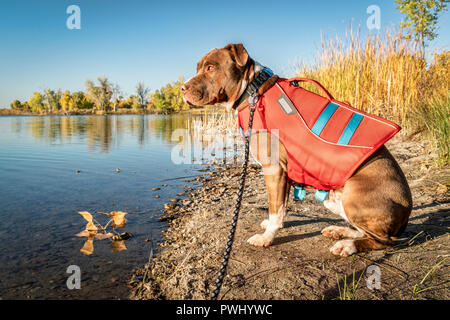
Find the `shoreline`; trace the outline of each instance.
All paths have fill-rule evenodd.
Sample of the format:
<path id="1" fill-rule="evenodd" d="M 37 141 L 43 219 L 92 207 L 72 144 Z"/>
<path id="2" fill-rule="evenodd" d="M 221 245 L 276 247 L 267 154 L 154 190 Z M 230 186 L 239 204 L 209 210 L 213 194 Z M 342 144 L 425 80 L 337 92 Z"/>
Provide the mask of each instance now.
<path id="1" fill-rule="evenodd" d="M 445 177 L 449 172 L 448 168 L 437 169 L 429 164 L 429 143 L 416 138 L 414 142 L 399 135 L 386 144 L 405 172 L 413 194 L 414 204 L 408 227 L 403 235 L 412 240 L 398 248 L 362 253 L 346 258 L 334 257 L 328 250 L 336 241 L 322 236 L 320 230 L 331 224 L 345 225 L 344 221 L 324 208 L 322 204 L 314 199 L 313 192 L 309 192 L 304 202 L 294 202 L 291 192 L 288 207 L 288 216 L 285 223 L 285 228 L 280 231 L 272 246 L 265 248 L 258 248 L 248 245 L 245 241 L 254 234 L 261 232 L 259 224 L 267 216 L 267 203 L 264 180 L 259 166 L 251 161 L 247 173 L 246 185 L 231 256 L 219 299 L 292 299 L 325 300 L 346 298 L 365 299 L 450 299 L 450 294 L 444 285 L 449 261 L 445 261 L 433 271 L 433 276 L 422 283 L 420 289 L 432 286 L 436 289 L 415 293 L 415 287 L 434 266 L 448 254 L 450 206 Z M 217 165 L 214 170 L 198 178 L 202 185 L 188 194 L 179 210 L 166 214 L 167 228 L 163 233 L 163 243 L 151 263 L 137 269 L 128 283 L 131 299 L 209 299 L 222 259 L 231 221 L 241 169 L 241 165 Z M 366 270 L 369 265 L 379 265 L 383 276 L 382 289 L 373 291 L 366 287 Z M 355 291 L 342 295 L 345 278 L 348 288 L 356 287 Z M 362 281 L 352 283 L 353 276 Z"/>
<path id="2" fill-rule="evenodd" d="M 38 113 L 25 110 L 19 110 L 4 108 L 0 108 L 0 117 L 3 116 L 68 116 L 91 115 L 154 115 L 152 114 L 158 115 L 159 114 L 164 115 L 183 114 L 187 113 L 191 114 L 202 113 L 206 111 L 214 111 L 214 108 L 204 107 L 199 107 L 186 110 L 182 110 L 175 112 L 145 111 L 141 111 L 137 112 L 133 110 L 126 109 L 122 109 L 115 111 L 106 111 L 87 110 L 65 111 L 50 112 L 42 113 Z"/>

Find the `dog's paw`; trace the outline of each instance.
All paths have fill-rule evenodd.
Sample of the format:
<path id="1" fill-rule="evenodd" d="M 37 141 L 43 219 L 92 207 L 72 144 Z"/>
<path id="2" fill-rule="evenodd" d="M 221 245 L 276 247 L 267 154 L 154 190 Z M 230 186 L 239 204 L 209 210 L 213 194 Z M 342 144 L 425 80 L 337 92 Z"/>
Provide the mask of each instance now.
<path id="1" fill-rule="evenodd" d="M 269 225 L 270 224 L 269 219 L 266 219 L 261 222 L 260 227 L 264 230 L 266 230 Z M 282 229 L 284 227 L 283 224 L 284 223 L 280 223 L 277 227 L 279 228 L 277 229 Z"/>
<path id="2" fill-rule="evenodd" d="M 332 238 L 338 240 L 342 239 L 343 237 L 342 231 L 342 227 L 334 226 L 330 226 L 325 228 L 321 231 L 321 232 L 323 236 Z"/>
<path id="3" fill-rule="evenodd" d="M 353 240 L 342 240 L 337 242 L 334 246 L 330 248 L 330 252 L 334 255 L 339 255 L 343 257 L 346 257 L 354 254 L 357 253 L 357 250 Z"/>
<path id="4" fill-rule="evenodd" d="M 262 221 L 260 225 L 260 227 L 264 230 L 266 230 L 269 223 L 269 221 L 270 220 L 266 219 Z"/>
<path id="5" fill-rule="evenodd" d="M 248 243 L 255 246 L 262 247 L 267 247 L 271 245 L 273 240 L 269 238 L 263 234 L 256 234 L 247 240 Z"/>

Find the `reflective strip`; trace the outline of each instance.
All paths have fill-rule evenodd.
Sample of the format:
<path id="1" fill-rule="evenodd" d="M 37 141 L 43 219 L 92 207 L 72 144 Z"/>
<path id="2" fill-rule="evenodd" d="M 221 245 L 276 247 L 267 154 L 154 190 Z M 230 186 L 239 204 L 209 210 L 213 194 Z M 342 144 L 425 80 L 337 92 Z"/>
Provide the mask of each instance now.
<path id="1" fill-rule="evenodd" d="M 363 118 L 363 115 L 358 113 L 354 113 L 340 137 L 337 143 L 343 145 L 347 145 L 351 139 Z"/>
<path id="2" fill-rule="evenodd" d="M 337 109 L 338 105 L 332 102 L 330 102 L 323 111 L 315 123 L 312 129 L 311 128 L 312 132 L 319 136 L 326 124 L 329 120 L 335 111 Z"/>
<path id="3" fill-rule="evenodd" d="M 240 133 L 243 139 L 244 138 L 245 138 L 244 132 L 241 126 L 239 126 Z"/>

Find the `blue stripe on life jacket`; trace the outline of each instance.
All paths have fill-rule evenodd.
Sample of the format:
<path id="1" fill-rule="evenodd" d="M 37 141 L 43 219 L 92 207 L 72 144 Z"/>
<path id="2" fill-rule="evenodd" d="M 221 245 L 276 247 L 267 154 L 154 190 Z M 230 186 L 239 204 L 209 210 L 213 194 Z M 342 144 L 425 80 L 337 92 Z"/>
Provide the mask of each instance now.
<path id="1" fill-rule="evenodd" d="M 354 134 L 356 130 L 363 118 L 363 115 L 358 113 L 354 113 L 351 118 L 341 135 L 337 143 L 343 145 L 348 145 L 349 142 Z"/>
<path id="2" fill-rule="evenodd" d="M 322 112 L 318 119 L 316 121 L 312 129 L 311 129 L 313 133 L 319 136 L 325 126 L 333 114 L 336 110 L 338 106 L 338 105 L 332 102 L 330 102 Z"/>

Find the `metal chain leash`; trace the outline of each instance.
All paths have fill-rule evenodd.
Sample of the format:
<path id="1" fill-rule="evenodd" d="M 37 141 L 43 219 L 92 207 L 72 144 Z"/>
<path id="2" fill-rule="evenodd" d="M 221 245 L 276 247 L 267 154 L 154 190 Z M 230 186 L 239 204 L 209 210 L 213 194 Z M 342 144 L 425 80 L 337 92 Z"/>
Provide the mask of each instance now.
<path id="1" fill-rule="evenodd" d="M 220 291 L 226 271 L 231 250 L 234 239 L 235 232 L 241 204 L 245 183 L 246 174 L 248 163 L 249 157 L 250 137 L 252 128 L 253 118 L 254 113 L 256 108 L 257 97 L 254 97 L 249 107 L 250 111 L 248 130 L 246 140 L 245 146 L 244 161 L 240 178 L 240 183 L 237 196 L 237 201 L 234 210 L 234 214 L 226 248 L 224 252 L 224 257 L 222 263 L 211 299 L 212 300 L 217 300 L 218 295 Z"/>

